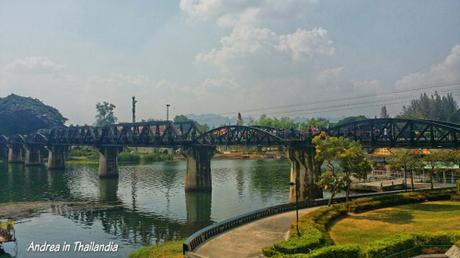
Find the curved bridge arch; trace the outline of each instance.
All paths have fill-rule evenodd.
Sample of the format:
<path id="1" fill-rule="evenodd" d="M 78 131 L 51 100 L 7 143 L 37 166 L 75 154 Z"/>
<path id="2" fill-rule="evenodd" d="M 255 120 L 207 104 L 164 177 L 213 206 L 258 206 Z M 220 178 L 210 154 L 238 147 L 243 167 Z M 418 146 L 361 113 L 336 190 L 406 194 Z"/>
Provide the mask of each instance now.
<path id="1" fill-rule="evenodd" d="M 0 135 L 0 146 L 6 146 L 8 143 L 8 138 L 4 135 Z"/>
<path id="2" fill-rule="evenodd" d="M 289 129 L 283 129 L 266 126 L 255 125 L 253 126 L 249 126 L 259 129 L 263 130 L 280 138 L 285 140 L 298 141 L 303 141 L 308 139 L 307 135 L 296 129 L 291 128 Z"/>
<path id="3" fill-rule="evenodd" d="M 279 137 L 267 131 L 260 128 L 247 126 L 230 125 L 232 126 L 224 126 L 217 128 L 211 130 L 199 136 L 193 140 L 193 144 L 210 145 L 235 145 L 258 146 L 286 145 L 286 140 Z"/>
<path id="4" fill-rule="evenodd" d="M 452 123 L 439 122 L 430 120 L 404 119 L 396 118 L 386 118 L 384 119 L 369 119 L 352 122 L 331 128 L 327 131 L 329 135 L 336 136 L 341 136 L 358 141 L 365 147 L 394 147 L 417 148 L 460 148 L 460 126 Z"/>

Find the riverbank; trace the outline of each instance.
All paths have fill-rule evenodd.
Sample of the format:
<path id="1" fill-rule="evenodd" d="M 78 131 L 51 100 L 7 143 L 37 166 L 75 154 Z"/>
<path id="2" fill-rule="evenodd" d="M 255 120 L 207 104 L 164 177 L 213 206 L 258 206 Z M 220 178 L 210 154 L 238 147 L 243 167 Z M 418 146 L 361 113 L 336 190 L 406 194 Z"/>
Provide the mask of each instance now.
<path id="1" fill-rule="evenodd" d="M 33 217 L 39 214 L 47 211 L 54 208 L 63 208 L 74 211 L 101 211 L 119 208 L 123 206 L 120 204 L 108 204 L 93 202 L 75 202 L 53 201 L 38 201 L 36 202 L 20 202 L 4 203 L 0 203 L 0 218 L 12 218 L 15 220 L 19 220 L 27 218 Z"/>
<path id="2" fill-rule="evenodd" d="M 185 160 L 184 156 L 178 153 L 171 154 L 164 150 L 153 150 L 146 148 L 140 148 L 134 149 L 135 148 L 122 152 L 118 156 L 118 160 L 119 164 L 149 164 L 154 162 L 176 160 Z M 285 156 L 276 151 L 256 152 L 258 151 L 217 151 L 213 157 L 216 160 L 241 160 L 245 159 L 258 160 L 265 160 L 269 159 L 278 160 L 284 160 Z M 84 147 L 78 147 L 71 149 L 67 162 L 70 164 L 98 164 L 99 160 L 99 153 L 94 148 Z"/>

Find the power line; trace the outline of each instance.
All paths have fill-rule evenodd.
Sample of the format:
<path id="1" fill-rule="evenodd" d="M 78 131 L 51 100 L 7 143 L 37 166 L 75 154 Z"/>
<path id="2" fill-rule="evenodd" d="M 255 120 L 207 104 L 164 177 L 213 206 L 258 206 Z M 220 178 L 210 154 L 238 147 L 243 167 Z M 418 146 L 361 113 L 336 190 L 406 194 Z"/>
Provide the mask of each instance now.
<path id="1" fill-rule="evenodd" d="M 296 110 L 284 112 L 279 112 L 275 114 L 292 114 L 294 113 L 307 112 L 303 115 L 311 114 L 320 113 L 325 113 L 334 111 L 351 110 L 379 106 L 385 105 L 387 106 L 399 104 L 407 103 L 407 98 L 400 98 L 399 101 L 385 102 L 381 102 L 377 103 L 373 102 L 358 103 L 350 105 L 338 105 L 331 107 L 330 107 L 323 109 L 314 109 L 306 110 L 304 109 L 300 110 Z M 460 96 L 460 94 L 454 94 L 454 96 Z"/>
<path id="2" fill-rule="evenodd" d="M 422 87 L 403 90 L 387 92 L 379 93 L 379 95 L 371 94 L 363 95 L 352 97 L 336 98 L 334 99 L 315 101 L 307 103 L 302 103 L 286 105 L 269 107 L 250 109 L 244 110 L 239 112 L 249 113 L 253 113 L 259 111 L 265 111 L 270 110 L 283 109 L 293 107 L 305 106 L 317 104 L 326 104 L 331 102 L 335 102 L 352 100 L 373 97 L 377 97 L 388 96 L 405 93 L 409 93 L 411 92 L 430 89 L 434 89 L 451 87 L 460 85 L 460 81 L 452 81 L 452 82 L 429 84 L 431 86 L 426 86 Z M 227 112 L 223 113 L 219 113 L 219 115 L 226 115 L 236 113 L 234 112 Z"/>

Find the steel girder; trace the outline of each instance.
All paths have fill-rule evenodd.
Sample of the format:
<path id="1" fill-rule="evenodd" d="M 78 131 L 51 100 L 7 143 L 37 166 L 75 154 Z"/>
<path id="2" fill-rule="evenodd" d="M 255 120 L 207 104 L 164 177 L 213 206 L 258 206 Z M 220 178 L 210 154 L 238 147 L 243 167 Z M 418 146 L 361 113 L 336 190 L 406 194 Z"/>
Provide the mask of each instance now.
<path id="1" fill-rule="evenodd" d="M 460 125 L 450 123 L 440 122 L 429 120 L 404 119 L 392 118 L 386 118 L 384 119 L 370 119 L 352 122 L 334 127 L 328 130 L 328 134 L 332 136 L 341 136 L 358 141 L 365 147 L 373 148 L 380 147 L 393 147 L 416 148 L 460 148 Z"/>

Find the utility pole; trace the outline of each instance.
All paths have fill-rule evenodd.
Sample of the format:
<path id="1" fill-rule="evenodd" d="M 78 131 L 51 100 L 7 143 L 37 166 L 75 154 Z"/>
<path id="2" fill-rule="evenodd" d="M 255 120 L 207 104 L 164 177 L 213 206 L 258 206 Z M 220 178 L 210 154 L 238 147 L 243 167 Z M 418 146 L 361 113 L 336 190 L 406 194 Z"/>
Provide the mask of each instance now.
<path id="1" fill-rule="evenodd" d="M 132 98 L 132 122 L 135 123 L 136 121 L 136 103 L 138 102 L 135 97 L 134 95 Z"/>
<path id="2" fill-rule="evenodd" d="M 166 104 L 166 120 L 169 121 L 169 108 L 171 105 L 170 104 Z"/>

